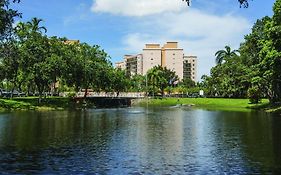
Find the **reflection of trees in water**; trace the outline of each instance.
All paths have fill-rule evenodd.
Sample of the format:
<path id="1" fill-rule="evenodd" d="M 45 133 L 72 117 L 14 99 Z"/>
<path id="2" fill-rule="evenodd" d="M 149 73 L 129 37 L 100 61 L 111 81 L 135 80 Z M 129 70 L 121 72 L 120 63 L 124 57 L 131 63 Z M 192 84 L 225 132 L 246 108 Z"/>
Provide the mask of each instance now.
<path id="1" fill-rule="evenodd" d="M 66 168 L 65 171 L 74 170 L 81 171 L 81 168 L 89 168 L 89 170 L 103 172 L 107 169 L 105 165 L 109 162 L 110 156 L 108 153 L 114 133 L 124 126 L 122 117 L 115 117 L 101 110 L 98 112 L 76 111 L 68 112 L 22 112 L 9 117 L 4 126 L 0 126 L 4 133 L 1 132 L 1 138 L 5 138 L 5 140 L 1 140 L 0 151 L 0 159 L 3 170 L 12 169 L 15 170 L 9 173 L 14 173 L 17 169 L 27 173 L 30 168 L 37 172 L 48 169 L 48 165 L 50 171 L 54 171 L 60 168 Z M 2 157 L 6 157 L 4 161 Z M 64 171 L 63 169 L 59 171 Z"/>
<path id="2" fill-rule="evenodd" d="M 246 167 L 247 167 L 253 171 L 266 173 L 280 169 L 280 159 L 281 151 L 280 153 L 281 145 L 279 139 L 281 134 L 280 130 L 281 120 L 265 114 L 261 112 L 254 112 L 250 113 L 228 113 L 226 118 L 225 116 L 223 121 L 224 125 L 223 133 L 227 133 L 229 135 L 225 135 L 221 138 L 230 138 L 235 132 L 236 140 L 229 140 L 223 139 L 222 142 L 227 146 L 223 146 L 228 150 L 232 150 L 239 147 L 241 154 L 241 159 L 244 159 Z"/>
<path id="3" fill-rule="evenodd" d="M 10 117 L 10 119 L 6 121 L 5 126 L 1 126 L 3 132 L 1 132 L 1 137 L 5 140 L 1 140 L 2 146 L 7 145 L 14 145 L 20 149 L 31 149 L 37 146 L 47 146 L 50 144 L 57 144 L 58 146 L 61 144 L 70 144 L 73 140 L 82 141 L 83 139 L 98 139 L 96 140 L 104 139 L 110 136 L 114 131 L 121 121 L 120 122 L 120 118 L 116 117 L 111 118 L 107 117 L 105 113 L 101 112 L 97 113 L 92 112 L 71 111 L 73 112 L 22 112 L 14 115 Z M 104 137 L 99 139 L 96 137 Z"/>
<path id="4" fill-rule="evenodd" d="M 277 168 L 272 171 L 276 174 L 281 174 L 281 169 L 280 165 L 281 159 L 281 126 L 281 118 L 280 114 L 273 114 L 273 116 L 271 120 L 272 126 L 272 138 L 273 150 L 274 164 L 279 168 Z"/>

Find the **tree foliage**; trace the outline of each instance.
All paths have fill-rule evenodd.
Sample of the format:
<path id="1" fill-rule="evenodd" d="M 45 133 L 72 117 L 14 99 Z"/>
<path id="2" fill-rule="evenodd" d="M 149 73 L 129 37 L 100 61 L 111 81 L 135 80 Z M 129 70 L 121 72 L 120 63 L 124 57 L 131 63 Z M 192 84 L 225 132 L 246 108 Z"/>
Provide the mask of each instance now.
<path id="1" fill-rule="evenodd" d="M 85 43 L 68 43 L 67 38 L 49 37 L 45 34 L 47 30 L 42 24 L 43 20 L 36 18 L 34 18 L 26 23 L 20 22 L 14 29 L 15 32 L 14 39 L 1 44 L 0 50 L 1 50 L 0 64 L 1 80 L 5 80 L 12 85 L 13 89 L 18 89 L 24 91 L 29 94 L 39 93 L 40 97 L 47 92 L 54 91 L 57 93 L 57 85 L 71 87 L 77 91 L 85 88 L 85 97 L 87 94 L 87 90 L 92 89 L 96 91 L 106 91 L 104 92 L 114 91 L 118 92 L 126 90 L 128 85 L 124 71 L 118 70 L 113 68 L 107 53 L 97 45 L 91 46 Z"/>
<path id="2" fill-rule="evenodd" d="M 231 47 L 229 46 L 225 46 L 225 50 L 220 50 L 215 53 L 216 59 L 216 63 L 218 64 L 222 64 L 223 61 L 228 61 L 226 60 L 232 59 L 232 58 L 237 56 L 238 50 L 231 50 Z"/>
<path id="3" fill-rule="evenodd" d="M 164 95 L 164 91 L 166 87 L 171 86 L 179 79 L 175 72 L 170 70 L 165 67 L 164 68 L 161 66 L 155 66 L 147 72 L 147 77 L 148 85 L 150 86 L 150 90 L 149 91 L 154 94 L 160 92 L 162 96 Z"/>
<path id="4" fill-rule="evenodd" d="M 273 103 L 281 101 L 281 0 L 277 0 L 274 5 L 273 9 L 274 13 L 273 18 L 265 17 L 257 21 L 253 27 L 251 33 L 245 36 L 245 40 L 241 45 L 239 49 L 240 55 L 236 55 L 225 54 L 228 52 L 220 51 L 216 52 L 217 59 L 222 60 L 227 55 L 232 59 L 227 58 L 224 62 L 219 61 L 220 64 L 211 69 L 211 75 L 202 77 L 203 79 L 203 85 L 208 88 L 210 95 L 225 97 L 249 97 L 251 101 L 257 103 L 262 97 L 266 97 Z"/>
<path id="5" fill-rule="evenodd" d="M 249 0 L 238 0 L 238 1 L 240 5 L 240 7 L 245 7 L 246 9 L 249 5 Z M 186 2 L 189 7 L 190 5 L 192 0 L 181 0 Z"/>
<path id="6" fill-rule="evenodd" d="M 10 8 L 10 3 L 12 3 L 8 0 L 1 0 L 0 3 L 0 41 L 6 40 L 12 36 L 13 29 L 13 25 L 15 17 L 19 17 L 22 15 L 16 10 L 14 10 Z M 15 3 L 20 1 L 19 0 L 14 0 L 11 2 Z"/>

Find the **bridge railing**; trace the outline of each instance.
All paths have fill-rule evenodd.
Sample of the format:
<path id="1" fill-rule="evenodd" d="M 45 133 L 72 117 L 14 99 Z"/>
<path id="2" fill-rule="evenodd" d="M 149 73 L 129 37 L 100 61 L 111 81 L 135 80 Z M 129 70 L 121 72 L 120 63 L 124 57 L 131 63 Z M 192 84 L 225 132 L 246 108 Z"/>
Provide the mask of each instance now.
<path id="1" fill-rule="evenodd" d="M 109 97 L 114 98 L 144 98 L 145 96 L 145 92 L 120 92 L 119 94 L 115 92 L 87 92 L 87 97 L 106 97 L 111 98 Z M 76 97 L 84 97 L 85 93 L 86 92 L 78 92 L 76 95 Z"/>

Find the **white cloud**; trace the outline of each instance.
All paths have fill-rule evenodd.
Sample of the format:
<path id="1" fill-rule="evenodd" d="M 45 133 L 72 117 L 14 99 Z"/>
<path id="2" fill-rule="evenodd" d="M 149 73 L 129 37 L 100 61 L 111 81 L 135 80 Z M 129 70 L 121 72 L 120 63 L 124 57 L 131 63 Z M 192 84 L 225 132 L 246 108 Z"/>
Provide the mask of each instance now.
<path id="1" fill-rule="evenodd" d="M 180 0 L 128 0 L 94 0 L 94 2 L 92 8 L 91 8 L 93 12 L 97 12 L 108 13 L 117 15 L 130 16 L 136 16 L 140 17 L 150 15 L 157 14 L 165 12 L 178 12 L 186 8 L 186 5 Z"/>
<path id="2" fill-rule="evenodd" d="M 188 8 L 181 0 L 110 0 L 95 0 L 91 11 L 96 12 L 108 13 L 119 16 L 126 16 L 137 17 L 129 19 L 133 22 L 125 26 L 128 32 L 122 39 L 124 54 L 140 53 L 146 42 L 147 43 L 156 43 L 163 44 L 167 41 L 179 41 L 179 46 L 183 48 L 186 54 L 198 55 L 198 81 L 203 74 L 209 74 L 211 67 L 215 65 L 215 58 L 214 54 L 217 50 L 224 49 L 224 45 L 230 45 L 233 49 L 237 49 L 245 34 L 247 34 L 250 30 L 251 24 L 247 19 L 232 12 L 232 13 L 220 15 L 216 14 L 215 10 L 205 9 L 200 10 L 192 7 Z"/>

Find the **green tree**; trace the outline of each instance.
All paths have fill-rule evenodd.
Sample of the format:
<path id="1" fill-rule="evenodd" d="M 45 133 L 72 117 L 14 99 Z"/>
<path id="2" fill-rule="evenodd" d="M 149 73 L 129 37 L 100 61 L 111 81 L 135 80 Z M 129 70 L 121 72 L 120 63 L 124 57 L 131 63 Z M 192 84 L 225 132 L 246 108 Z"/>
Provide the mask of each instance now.
<path id="1" fill-rule="evenodd" d="M 1 51 L 2 58 L 0 62 L 2 71 L 0 72 L 3 72 L 2 75 L 7 81 L 11 82 L 12 86 L 12 92 L 17 87 L 18 79 L 18 74 L 20 70 L 20 61 L 19 56 L 20 58 L 20 53 L 19 49 L 18 44 L 15 40 L 10 40 L 2 44 Z M 13 94 L 14 93 L 10 94 L 13 95 Z"/>
<path id="2" fill-rule="evenodd" d="M 142 75 L 137 74 L 133 76 L 132 76 L 129 81 L 130 91 L 138 92 L 143 91 L 145 91 L 146 81 L 146 77 Z"/>
<path id="3" fill-rule="evenodd" d="M 13 33 L 13 26 L 14 20 L 16 17 L 20 17 L 22 15 L 16 10 L 14 10 L 10 8 L 10 1 L 8 0 L 1 0 L 0 3 L 0 41 L 6 40 L 7 39 L 11 37 Z M 11 2 L 19 2 L 19 0 L 14 0 Z"/>
<path id="4" fill-rule="evenodd" d="M 124 70 L 118 69 L 113 69 L 113 76 L 111 77 L 112 81 L 111 83 L 112 88 L 116 93 L 117 91 L 117 96 L 119 96 L 119 93 L 123 91 L 123 93 L 127 89 L 129 84 L 129 80 L 126 75 L 126 72 Z"/>
<path id="5" fill-rule="evenodd" d="M 180 82 L 180 86 L 181 85 L 187 88 L 191 88 L 196 86 L 196 83 L 190 78 L 184 78 L 182 82 Z"/>
<path id="6" fill-rule="evenodd" d="M 174 84 L 174 82 L 178 81 L 178 78 L 174 71 L 172 71 L 168 69 L 165 67 L 164 68 L 161 66 L 156 66 L 154 67 L 148 71 L 147 76 L 148 81 L 149 85 L 153 88 L 149 91 L 153 93 L 153 97 L 155 93 L 161 92 L 162 96 L 164 95 L 164 90 L 170 85 Z"/>
<path id="7" fill-rule="evenodd" d="M 40 23 L 44 21 L 43 20 L 35 17 L 36 18 L 32 18 L 32 20 L 27 22 L 27 24 L 29 28 L 29 29 L 31 32 L 42 33 L 42 29 L 43 30 L 45 34 L 47 31 L 46 27 L 42 26 L 40 26 Z"/>
<path id="8" fill-rule="evenodd" d="M 52 71 L 50 65 L 48 64 L 48 60 L 50 57 L 50 51 L 51 45 L 47 36 L 42 35 L 41 31 L 44 27 L 40 26 L 41 19 L 33 18 L 31 22 L 27 22 L 25 25 L 20 22 L 20 27 L 17 28 L 17 33 L 19 33 L 21 57 L 22 57 L 21 66 L 23 73 L 30 85 L 34 83 L 36 86 L 40 97 L 39 101 L 40 101 L 44 91 L 48 88 L 49 84 L 51 81 L 51 73 Z"/>
<path id="9" fill-rule="evenodd" d="M 267 91 L 267 95 L 272 103 L 279 102 L 281 101 L 281 0 L 276 0 L 276 1 L 273 8 L 274 16 L 273 14 L 272 20 L 268 21 L 266 25 L 265 26 L 265 32 L 266 36 L 265 38 L 261 40 L 263 48 L 261 49 L 260 54 L 262 59 L 258 67 L 259 67 L 260 73 L 259 72 L 260 77 L 264 77 L 267 81 L 269 87 Z"/>
<path id="10" fill-rule="evenodd" d="M 228 46 L 225 46 L 225 50 L 220 50 L 215 53 L 216 59 L 216 63 L 218 64 L 222 64 L 224 60 L 225 61 L 226 61 L 232 58 L 237 56 L 238 50 L 230 50 L 232 49 Z"/>

